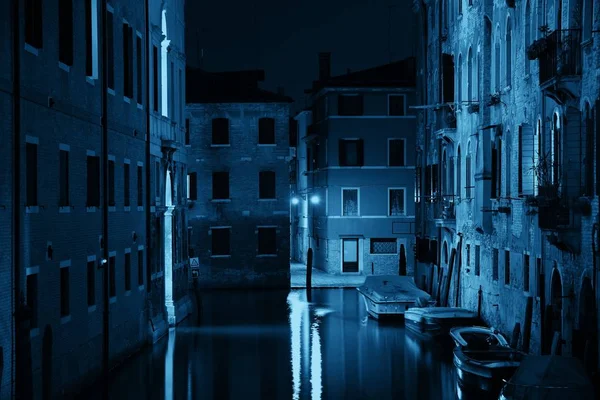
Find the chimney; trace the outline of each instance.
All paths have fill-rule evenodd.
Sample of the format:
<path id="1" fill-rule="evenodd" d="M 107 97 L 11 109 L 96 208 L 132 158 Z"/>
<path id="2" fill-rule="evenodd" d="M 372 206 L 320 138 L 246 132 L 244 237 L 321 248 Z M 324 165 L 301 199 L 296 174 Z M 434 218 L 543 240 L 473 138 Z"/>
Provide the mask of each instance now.
<path id="1" fill-rule="evenodd" d="M 331 53 L 329 52 L 320 52 L 319 55 L 319 80 L 326 80 L 330 78 L 331 58 Z"/>
<path id="2" fill-rule="evenodd" d="M 285 92 L 283 87 L 279 86 L 281 87 L 277 87 L 277 94 L 281 96 L 285 96 Z"/>

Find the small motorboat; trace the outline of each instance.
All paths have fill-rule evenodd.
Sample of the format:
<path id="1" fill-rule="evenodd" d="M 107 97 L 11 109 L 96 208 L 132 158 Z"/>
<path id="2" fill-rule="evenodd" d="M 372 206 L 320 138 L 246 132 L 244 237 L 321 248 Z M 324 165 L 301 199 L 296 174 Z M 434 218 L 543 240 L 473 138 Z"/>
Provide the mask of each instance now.
<path id="1" fill-rule="evenodd" d="M 476 325 L 479 321 L 477 313 L 463 308 L 449 307 L 426 307 L 424 308 L 410 308 L 405 313 L 405 326 L 412 331 L 419 334 L 429 336 L 437 336 L 449 333 L 449 330 L 454 327 L 469 326 Z"/>
<path id="2" fill-rule="evenodd" d="M 412 277 L 392 275 L 384 275 L 382 276 L 367 276 L 363 285 L 357 288 L 363 298 L 367 312 L 375 319 L 379 319 L 387 317 L 395 317 L 402 316 L 408 308 L 419 306 L 426 306 L 435 304 L 430 295 L 416 286 Z"/>
<path id="3" fill-rule="evenodd" d="M 583 366 L 578 359 L 571 357 L 555 356 L 528 356 L 522 361 L 520 366 L 501 391 L 499 399 L 504 400 L 544 399 L 549 400 L 576 399 L 586 400 L 595 398 L 593 384 L 587 376 Z"/>
<path id="4" fill-rule="evenodd" d="M 525 356 L 525 353 L 511 348 L 505 338 L 496 329 L 483 327 L 461 327 L 451 329 L 450 334 L 456 344 L 453 360 L 460 383 L 468 387 L 474 387 L 486 391 L 499 390 L 503 382 L 511 378 Z"/>

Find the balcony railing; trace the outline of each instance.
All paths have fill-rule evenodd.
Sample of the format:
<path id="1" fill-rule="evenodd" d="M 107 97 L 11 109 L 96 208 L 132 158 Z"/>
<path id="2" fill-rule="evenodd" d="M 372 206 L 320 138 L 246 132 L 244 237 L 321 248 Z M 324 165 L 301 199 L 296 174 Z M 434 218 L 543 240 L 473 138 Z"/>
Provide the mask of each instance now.
<path id="1" fill-rule="evenodd" d="M 429 211 L 428 216 L 430 219 L 437 220 L 451 221 L 455 220 L 456 216 L 455 211 L 455 195 L 436 195 L 431 197 L 431 201 L 429 205 Z"/>
<path id="2" fill-rule="evenodd" d="M 546 46 L 546 50 L 540 55 L 539 62 L 539 82 L 542 86 L 552 80 L 562 76 L 579 76 L 582 72 L 581 31 L 576 29 L 571 29 L 567 30 L 557 30 L 549 34 L 545 39 L 547 41 Z"/>

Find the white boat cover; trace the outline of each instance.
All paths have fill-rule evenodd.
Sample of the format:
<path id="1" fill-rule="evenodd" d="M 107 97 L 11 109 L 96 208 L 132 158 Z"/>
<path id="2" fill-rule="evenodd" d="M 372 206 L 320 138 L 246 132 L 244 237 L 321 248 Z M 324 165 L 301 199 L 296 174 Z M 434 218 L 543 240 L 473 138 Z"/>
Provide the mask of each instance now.
<path id="1" fill-rule="evenodd" d="M 527 356 L 523 361 L 503 390 L 503 395 L 510 399 L 542 399 L 546 400 L 583 399 L 592 399 L 594 389 L 580 361 L 574 357 L 552 356 Z"/>
<path id="2" fill-rule="evenodd" d="M 428 293 L 418 288 L 414 282 L 413 277 L 392 275 L 383 275 L 381 276 L 367 276 L 363 285 L 357 288 L 359 292 L 368 297 L 373 301 L 377 303 L 415 302 L 418 299 L 429 301 L 431 297 Z"/>
<path id="3" fill-rule="evenodd" d="M 449 307 L 430 307 L 420 308 L 411 308 L 406 311 L 405 316 L 408 318 L 409 314 L 421 317 L 431 317 L 437 319 L 463 319 L 470 318 L 477 319 L 477 313 L 463 308 Z"/>

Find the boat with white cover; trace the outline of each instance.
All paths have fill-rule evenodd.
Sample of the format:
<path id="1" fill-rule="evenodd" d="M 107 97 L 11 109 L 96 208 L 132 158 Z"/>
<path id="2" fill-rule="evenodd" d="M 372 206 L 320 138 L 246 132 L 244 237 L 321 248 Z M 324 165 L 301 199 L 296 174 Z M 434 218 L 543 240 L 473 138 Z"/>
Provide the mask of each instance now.
<path id="1" fill-rule="evenodd" d="M 463 385 L 474 386 L 483 390 L 497 390 L 502 385 L 502 381 L 510 379 L 525 356 L 525 353 L 511 348 L 505 338 L 495 328 L 477 327 L 462 327 L 450 329 L 450 334 L 456 344 L 453 360 L 459 380 Z"/>
<path id="2" fill-rule="evenodd" d="M 363 298 L 367 312 L 375 319 L 379 319 L 383 317 L 393 317 L 402 316 L 408 308 L 419 306 L 425 306 L 435 304 L 430 295 L 417 287 L 412 277 L 392 275 L 383 275 L 381 276 L 367 276 L 363 285 L 357 288 Z"/>
<path id="3" fill-rule="evenodd" d="M 428 307 L 424 308 L 410 308 L 405 313 L 405 326 L 412 331 L 421 334 L 429 336 L 435 336 L 447 334 L 451 328 L 455 327 L 476 325 L 479 321 L 477 313 L 463 308 L 451 307 Z"/>

